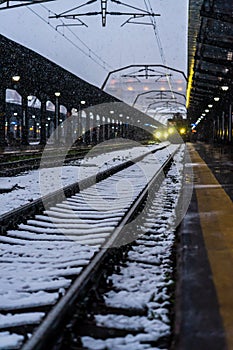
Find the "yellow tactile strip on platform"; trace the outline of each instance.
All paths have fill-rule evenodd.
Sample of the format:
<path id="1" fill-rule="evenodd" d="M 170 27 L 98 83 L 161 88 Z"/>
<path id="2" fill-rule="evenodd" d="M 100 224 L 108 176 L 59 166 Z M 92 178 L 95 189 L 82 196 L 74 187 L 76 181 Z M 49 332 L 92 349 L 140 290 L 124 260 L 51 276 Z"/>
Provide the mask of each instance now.
<path id="1" fill-rule="evenodd" d="M 195 175 L 198 179 L 198 186 L 194 187 L 196 193 L 200 218 L 201 226 L 211 268 L 219 304 L 224 327 L 226 334 L 226 339 L 229 349 L 233 349 L 233 204 L 231 200 L 214 176 L 209 168 L 192 146 L 189 149 L 192 162 L 196 164 L 193 169 Z"/>

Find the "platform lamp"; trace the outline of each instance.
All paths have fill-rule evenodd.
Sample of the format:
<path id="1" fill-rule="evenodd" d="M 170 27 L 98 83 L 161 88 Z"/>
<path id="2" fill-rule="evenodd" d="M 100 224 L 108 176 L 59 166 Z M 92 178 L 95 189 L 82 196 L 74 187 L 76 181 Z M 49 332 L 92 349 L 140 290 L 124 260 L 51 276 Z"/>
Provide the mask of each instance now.
<path id="1" fill-rule="evenodd" d="M 18 83 L 20 80 L 20 75 L 15 75 L 13 76 L 12 77 L 12 81 L 16 83 Z"/>
<path id="2" fill-rule="evenodd" d="M 19 83 L 21 77 L 19 76 L 21 75 L 16 74 L 12 76 L 13 86 L 14 89 L 17 89 L 17 83 Z"/>
<path id="3" fill-rule="evenodd" d="M 229 88 L 230 87 L 226 85 L 222 85 L 224 86 L 221 86 L 221 89 L 226 92 Z"/>
<path id="4" fill-rule="evenodd" d="M 55 101 L 55 141 L 58 141 L 59 136 L 58 132 L 59 118 L 59 98 L 61 94 L 58 90 L 57 92 L 54 93 L 56 98 Z"/>
<path id="5" fill-rule="evenodd" d="M 80 128 L 79 133 L 80 138 L 82 134 L 85 133 L 85 130 L 83 130 L 82 114 L 82 110 L 83 106 L 87 103 L 86 102 L 85 100 L 81 100 L 78 107 L 78 128 Z M 87 116 L 86 117 L 87 119 Z"/>
<path id="6" fill-rule="evenodd" d="M 81 120 L 82 106 L 83 106 L 87 103 L 86 102 L 85 100 L 81 100 L 80 102 L 78 114 L 79 120 L 80 123 L 81 121 Z"/>

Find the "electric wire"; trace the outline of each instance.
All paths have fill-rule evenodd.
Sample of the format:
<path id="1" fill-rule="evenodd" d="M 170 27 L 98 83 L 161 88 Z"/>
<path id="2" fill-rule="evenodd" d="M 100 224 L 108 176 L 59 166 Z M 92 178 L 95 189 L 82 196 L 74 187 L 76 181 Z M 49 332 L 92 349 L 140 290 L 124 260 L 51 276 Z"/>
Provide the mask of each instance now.
<path id="1" fill-rule="evenodd" d="M 150 19 L 153 26 L 153 30 L 156 38 L 157 43 L 160 53 L 161 58 L 163 65 L 167 66 L 166 65 L 166 60 L 161 40 L 159 35 L 158 28 L 156 21 L 156 20 L 154 17 L 150 16 Z M 175 98 L 173 91 L 173 90 L 170 77 L 168 73 L 169 72 L 165 72 L 169 88 L 171 92 L 172 96 L 172 98 Z M 150 0 L 148 0 L 148 4 L 147 5 L 147 0 L 144 0 L 145 5 L 148 12 L 150 11 L 153 12 L 153 10 L 151 5 Z"/>
<path id="2" fill-rule="evenodd" d="M 112 67 L 105 61 L 99 56 L 82 41 L 70 28 L 67 28 L 76 38 L 78 40 L 84 45 L 87 50 L 88 48 L 88 52 L 87 52 L 82 48 L 76 44 L 73 40 L 63 33 L 59 32 L 52 24 L 43 18 L 43 17 L 30 7 L 26 6 L 29 11 L 30 11 L 48 25 L 71 44 L 86 56 L 98 65 L 108 72 L 109 70 L 106 68 L 108 67 L 112 69 Z M 45 5 L 39 5 L 49 12 L 54 13 L 48 9 Z M 62 24 L 66 24 L 62 21 L 61 19 Z M 93 57 L 94 55 L 96 59 Z"/>

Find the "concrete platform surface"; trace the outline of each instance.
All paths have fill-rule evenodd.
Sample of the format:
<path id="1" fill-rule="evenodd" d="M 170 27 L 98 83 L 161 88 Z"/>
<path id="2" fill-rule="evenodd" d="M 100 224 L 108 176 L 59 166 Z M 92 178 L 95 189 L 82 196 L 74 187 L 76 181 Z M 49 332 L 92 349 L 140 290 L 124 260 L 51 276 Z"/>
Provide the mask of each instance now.
<path id="1" fill-rule="evenodd" d="M 188 144 L 194 173 L 194 189 L 192 199 L 187 213 L 178 230 L 178 276 L 176 299 L 176 313 L 174 349 L 191 350 L 216 350 L 233 349 L 233 202 L 233 147 L 222 147 L 197 143 L 198 144 Z"/>

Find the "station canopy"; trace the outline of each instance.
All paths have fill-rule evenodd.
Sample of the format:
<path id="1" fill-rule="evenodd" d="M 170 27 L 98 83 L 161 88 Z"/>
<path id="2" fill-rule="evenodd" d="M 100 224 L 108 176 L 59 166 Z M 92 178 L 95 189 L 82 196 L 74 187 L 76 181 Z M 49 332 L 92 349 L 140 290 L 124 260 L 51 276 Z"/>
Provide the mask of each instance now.
<path id="1" fill-rule="evenodd" d="M 187 104 L 189 117 L 194 120 L 199 117 L 208 103 L 213 103 L 215 97 L 219 97 L 232 89 L 233 65 L 233 2 L 230 0 L 190 0 L 189 7 L 189 20 L 188 43 L 188 77 Z M 223 89 L 225 86 L 225 92 Z"/>
<path id="2" fill-rule="evenodd" d="M 70 109 L 80 107 L 81 101 L 85 101 L 85 108 L 99 106 L 102 104 L 109 105 L 109 110 L 106 109 L 106 116 L 112 108 L 112 103 L 116 103 L 116 109 L 114 117 L 117 118 L 120 114 L 123 120 L 128 115 L 131 121 L 138 120 L 143 120 L 148 124 L 154 124 L 161 125 L 147 115 L 130 106 L 126 103 L 97 87 L 89 83 L 37 53 L 13 41 L 0 34 L 0 66 L 2 89 L 9 89 L 16 90 L 21 95 L 26 97 L 30 95 L 35 96 L 40 100 L 43 99 L 55 102 L 56 98 L 55 93 L 60 92 L 59 100 L 60 104 Z M 13 81 L 13 77 L 21 77 L 17 82 Z"/>

